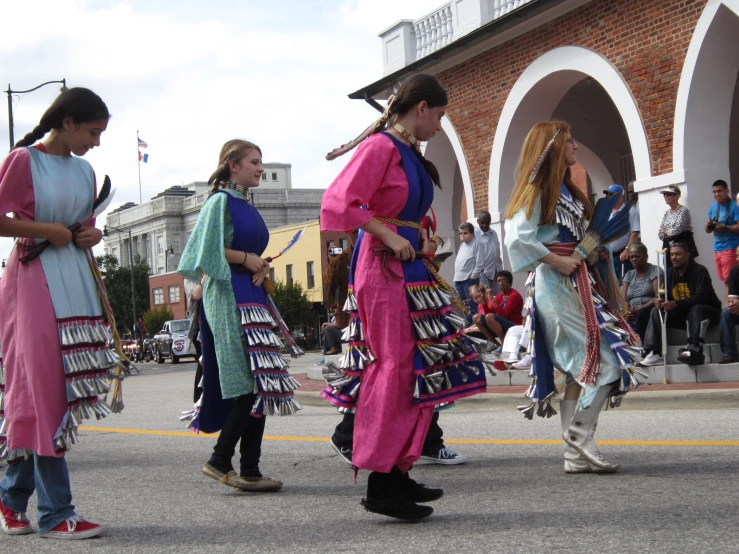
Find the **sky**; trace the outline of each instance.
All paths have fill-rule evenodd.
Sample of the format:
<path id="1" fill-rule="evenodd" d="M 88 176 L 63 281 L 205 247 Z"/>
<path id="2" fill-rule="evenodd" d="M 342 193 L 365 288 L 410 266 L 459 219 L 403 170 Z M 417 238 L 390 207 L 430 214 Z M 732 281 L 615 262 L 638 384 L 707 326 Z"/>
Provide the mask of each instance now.
<path id="1" fill-rule="evenodd" d="M 378 33 L 401 19 L 418 19 L 442 5 L 442 0 L 211 0 L 207 3 L 200 0 L 35 0 L 34 2 L 3 2 L 4 29 L 0 36 L 0 83 L 10 84 L 13 90 L 25 90 L 49 80 L 67 79 L 67 86 L 86 86 L 102 96 L 113 116 L 98 148 L 86 155 L 99 178 L 107 173 L 117 190 L 112 209 L 128 201 L 139 203 L 136 131 L 148 145 L 149 163 L 141 164 L 142 197 L 145 201 L 168 187 L 206 180 L 217 166 L 219 149 L 227 139 L 245 138 L 261 146 L 264 162 L 291 163 L 294 188 L 326 188 L 351 156 L 327 163 L 325 153 L 357 136 L 378 114 L 365 102 L 347 99 L 348 94 L 382 77 L 381 42 Z M 32 93 L 13 97 L 15 141 L 31 130 L 58 93 L 59 85 L 48 85 Z M 0 108 L 0 150 L 8 152 L 8 110 Z M 13 245 L 11 239 L 0 239 L 0 258 L 7 258 Z"/>

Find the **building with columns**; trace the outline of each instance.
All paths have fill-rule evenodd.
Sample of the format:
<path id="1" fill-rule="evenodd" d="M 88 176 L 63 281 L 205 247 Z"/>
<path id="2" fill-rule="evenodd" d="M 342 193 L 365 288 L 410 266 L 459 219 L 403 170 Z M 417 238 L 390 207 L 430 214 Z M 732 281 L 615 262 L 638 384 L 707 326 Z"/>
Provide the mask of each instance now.
<path id="1" fill-rule="evenodd" d="M 196 223 L 201 207 L 210 194 L 211 187 L 204 182 L 194 182 L 187 185 L 170 187 L 141 205 L 126 204 L 109 213 L 106 218 L 107 235 L 104 239 L 104 253 L 114 255 L 124 267 L 129 265 L 129 237 L 131 242 L 131 252 L 134 257 L 138 254 L 148 262 L 152 275 L 158 275 L 175 271 L 183 249 Z M 269 228 L 294 225 L 318 218 L 324 189 L 292 189 L 291 164 L 265 163 L 262 185 L 252 191 L 251 202 L 259 211 Z"/>
<path id="2" fill-rule="evenodd" d="M 365 100 L 377 108 L 409 75 L 419 72 L 435 74 L 449 93 L 450 103 L 441 131 L 426 146 L 425 154 L 439 169 L 444 187 L 434 200 L 440 235 L 456 243 L 456 227 L 482 209 L 490 210 L 497 233 L 503 238 L 502 214 L 512 190 L 517 157 L 527 132 L 537 121 L 555 118 L 568 121 L 580 147 L 577 155 L 585 173 L 590 195 L 597 196 L 611 183 L 625 184 L 634 179 L 640 202 L 642 239 L 652 254 L 661 244 L 656 235 L 666 208 L 659 190 L 670 184 L 682 189 L 681 202 L 689 208 L 702 264 L 708 268 L 718 289 L 713 253 L 713 236 L 702 231 L 712 199 L 711 184 L 719 178 L 731 183 L 739 171 L 739 0 L 448 0 L 431 13 L 417 19 L 403 19 L 381 33 L 384 76 L 349 95 L 352 99 Z M 448 278 L 454 262 L 446 262 L 441 272 Z"/>

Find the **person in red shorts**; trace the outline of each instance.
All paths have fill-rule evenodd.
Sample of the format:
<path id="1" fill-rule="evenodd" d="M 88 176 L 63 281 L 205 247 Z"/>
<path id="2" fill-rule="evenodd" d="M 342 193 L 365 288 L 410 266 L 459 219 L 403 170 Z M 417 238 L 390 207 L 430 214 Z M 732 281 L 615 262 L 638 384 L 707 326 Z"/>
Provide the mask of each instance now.
<path id="1" fill-rule="evenodd" d="M 725 286 L 725 302 L 728 301 L 728 278 L 731 270 L 737 263 L 735 251 L 739 244 L 739 207 L 730 196 L 730 192 L 727 183 L 722 180 L 716 180 L 711 187 L 715 201 L 708 210 L 708 219 L 705 225 L 705 232 L 714 234 L 714 255 L 718 276 Z"/>
<path id="2" fill-rule="evenodd" d="M 471 286 L 470 291 L 473 299 L 478 305 L 478 313 L 472 318 L 477 326 L 490 341 L 495 342 L 496 337 L 502 342 L 508 329 L 516 325 L 522 325 L 523 297 L 512 286 L 512 275 L 509 271 L 501 270 L 496 273 L 496 282 L 501 292 L 495 296 L 492 290 L 481 286 Z"/>

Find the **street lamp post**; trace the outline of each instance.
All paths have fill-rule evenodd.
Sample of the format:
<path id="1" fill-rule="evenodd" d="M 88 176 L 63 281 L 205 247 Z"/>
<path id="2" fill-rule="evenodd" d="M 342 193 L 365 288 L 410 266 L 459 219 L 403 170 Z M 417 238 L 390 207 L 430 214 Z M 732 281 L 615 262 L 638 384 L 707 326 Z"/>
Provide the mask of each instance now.
<path id="1" fill-rule="evenodd" d="M 164 254 L 165 256 L 165 273 L 168 273 L 168 257 L 173 257 L 174 255 L 174 250 L 172 245 L 169 245 Z"/>
<path id="2" fill-rule="evenodd" d="M 7 93 L 9 128 L 9 150 L 13 149 L 15 143 L 14 138 L 14 124 L 13 115 L 12 94 L 22 94 L 29 93 L 49 84 L 58 83 L 62 83 L 61 91 L 66 90 L 66 78 L 56 81 L 49 81 L 28 90 L 12 90 L 11 86 L 9 83 L 8 88 L 5 92 Z"/>
<path id="3" fill-rule="evenodd" d="M 132 237 L 131 230 L 129 227 L 128 231 L 129 241 L 128 245 L 129 249 L 129 262 L 131 277 L 132 310 L 133 320 L 133 324 L 134 340 L 136 340 L 135 334 L 136 318 L 135 296 L 134 275 L 134 262 L 132 248 Z M 107 225 L 104 226 L 103 235 L 107 237 L 108 236 L 108 230 Z M 119 233 L 123 232 L 121 229 L 111 226 L 111 229 Z"/>

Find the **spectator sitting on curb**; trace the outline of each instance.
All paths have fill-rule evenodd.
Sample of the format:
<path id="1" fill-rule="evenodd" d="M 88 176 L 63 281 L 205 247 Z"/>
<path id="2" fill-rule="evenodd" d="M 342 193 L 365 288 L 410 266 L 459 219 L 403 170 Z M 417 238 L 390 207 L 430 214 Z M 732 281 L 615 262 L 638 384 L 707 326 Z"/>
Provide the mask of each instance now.
<path id="1" fill-rule="evenodd" d="M 522 319 L 523 299 L 519 293 L 512 288 L 512 274 L 504 270 L 500 270 L 496 279 L 501 292 L 495 297 L 493 291 L 483 285 L 470 287 L 470 292 L 474 301 L 478 304 L 478 313 L 472 318 L 475 324 L 488 340 L 494 343 L 498 341 L 502 343 L 508 330 L 515 325 L 522 325 Z"/>
<path id="2" fill-rule="evenodd" d="M 324 322 L 321 327 L 324 338 L 324 342 L 323 355 L 332 355 L 337 354 L 341 351 L 342 335 L 342 328 L 341 323 L 337 319 L 341 311 L 338 303 L 333 306 L 334 317 L 332 317 L 330 322 Z"/>
<path id="3" fill-rule="evenodd" d="M 731 270 L 727 279 L 728 291 L 728 298 L 727 307 L 722 311 L 720 329 L 720 343 L 723 356 L 719 361 L 720 364 L 734 363 L 739 361 L 739 356 L 736 345 L 736 332 L 735 327 L 739 319 L 739 265 L 735 265 Z M 739 246 L 735 251 L 737 263 L 739 261 Z"/>
<path id="4" fill-rule="evenodd" d="M 634 269 L 627 272 L 623 279 L 622 292 L 629 306 L 627 318 L 630 324 L 637 332 L 643 344 L 650 317 L 651 310 L 658 296 L 658 275 L 661 275 L 659 282 L 664 283 L 664 272 L 655 265 L 648 263 L 648 253 L 647 248 L 642 242 L 636 242 L 629 247 L 628 252 Z"/>
<path id="5" fill-rule="evenodd" d="M 739 207 L 731 198 L 727 183 L 722 180 L 716 180 L 712 186 L 713 194 L 715 201 L 708 210 L 708 220 L 705 225 L 705 233 L 714 233 L 714 255 L 718 276 L 725 286 L 724 295 L 728 296 L 728 280 L 731 269 L 737 265 L 735 250 L 739 245 Z"/>
<path id="6" fill-rule="evenodd" d="M 650 313 L 650 318 L 643 344 L 644 351 L 650 353 L 641 361 L 640 366 L 655 366 L 663 363 L 661 338 L 661 322 L 659 310 L 666 311 L 666 324 L 668 328 L 685 329 L 687 319 L 689 331 L 688 348 L 681 350 L 679 360 L 692 366 L 703 363 L 702 347 L 705 337 L 705 320 L 711 326 L 718 325 L 721 315 L 721 303 L 715 292 L 707 269 L 691 259 L 689 245 L 683 242 L 677 242 L 670 245 L 670 254 L 672 266 L 667 269 L 666 282 L 667 302 L 661 298 L 655 299 L 655 306 Z"/>

